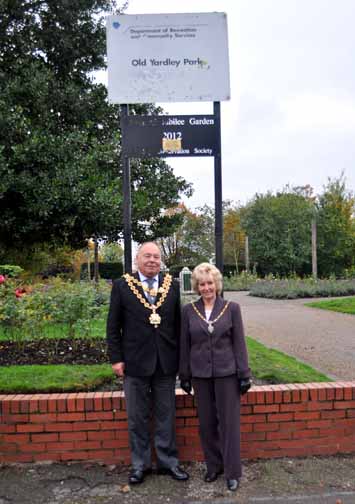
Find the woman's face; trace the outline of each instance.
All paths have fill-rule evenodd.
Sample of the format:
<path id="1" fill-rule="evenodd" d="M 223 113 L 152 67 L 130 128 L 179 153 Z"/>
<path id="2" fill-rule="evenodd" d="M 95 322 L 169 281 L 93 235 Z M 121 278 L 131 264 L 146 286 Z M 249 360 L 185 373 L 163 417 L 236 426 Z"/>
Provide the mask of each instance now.
<path id="1" fill-rule="evenodd" d="M 204 274 L 206 275 L 202 276 L 198 283 L 198 290 L 204 302 L 214 302 L 214 301 L 216 297 L 216 286 L 212 275 L 210 274 Z"/>

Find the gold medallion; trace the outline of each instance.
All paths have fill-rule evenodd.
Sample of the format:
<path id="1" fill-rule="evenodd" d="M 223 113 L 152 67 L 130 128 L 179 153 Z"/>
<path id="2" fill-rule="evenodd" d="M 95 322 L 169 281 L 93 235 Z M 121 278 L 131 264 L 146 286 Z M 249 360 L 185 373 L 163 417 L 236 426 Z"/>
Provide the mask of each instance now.
<path id="1" fill-rule="evenodd" d="M 154 328 L 157 328 L 161 321 L 161 318 L 159 314 L 155 312 L 154 312 L 150 315 L 149 319 L 150 323 L 156 327 Z"/>

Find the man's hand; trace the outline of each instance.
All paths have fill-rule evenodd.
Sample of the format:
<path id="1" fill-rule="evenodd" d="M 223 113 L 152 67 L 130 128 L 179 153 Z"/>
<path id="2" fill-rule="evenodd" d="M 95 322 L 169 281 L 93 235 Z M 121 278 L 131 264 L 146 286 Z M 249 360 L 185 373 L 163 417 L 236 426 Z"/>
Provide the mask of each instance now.
<path id="1" fill-rule="evenodd" d="M 244 379 L 240 379 L 239 382 L 239 384 L 240 394 L 243 395 L 250 389 L 252 383 L 249 377 Z"/>
<path id="2" fill-rule="evenodd" d="M 183 391 L 188 394 L 191 394 L 192 387 L 191 382 L 191 380 L 181 380 L 180 382 L 180 386 Z"/>
<path id="3" fill-rule="evenodd" d="M 125 365 L 124 362 L 117 362 L 119 363 L 112 364 L 112 369 L 114 373 L 118 376 L 124 376 Z"/>

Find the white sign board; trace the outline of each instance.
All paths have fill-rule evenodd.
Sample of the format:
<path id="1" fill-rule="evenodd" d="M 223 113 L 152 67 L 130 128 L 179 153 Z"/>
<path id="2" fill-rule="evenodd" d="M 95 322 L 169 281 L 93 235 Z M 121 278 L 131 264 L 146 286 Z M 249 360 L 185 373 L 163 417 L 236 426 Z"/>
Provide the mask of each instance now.
<path id="1" fill-rule="evenodd" d="M 195 13 L 193 14 L 153 14 L 108 16 L 107 21 L 108 85 L 109 100 L 114 103 L 185 102 L 192 101 L 221 101 L 230 99 L 228 44 L 226 13 Z"/>

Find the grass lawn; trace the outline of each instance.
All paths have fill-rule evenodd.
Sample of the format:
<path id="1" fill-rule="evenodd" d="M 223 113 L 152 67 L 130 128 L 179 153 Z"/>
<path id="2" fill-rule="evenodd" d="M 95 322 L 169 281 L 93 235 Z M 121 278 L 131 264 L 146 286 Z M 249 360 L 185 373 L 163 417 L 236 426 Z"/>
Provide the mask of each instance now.
<path id="1" fill-rule="evenodd" d="M 249 364 L 254 377 L 260 379 L 273 383 L 299 383 L 316 382 L 333 381 L 332 379 L 314 369 L 310 366 L 299 361 L 295 358 L 276 350 L 268 348 L 254 339 L 247 337 L 247 341 L 249 356 Z"/>
<path id="2" fill-rule="evenodd" d="M 99 365 L 43 365 L 3 366 L 0 370 L 0 393 L 35 393 L 81 391 L 95 390 L 103 384 L 113 382 L 114 378 L 109 363 Z M 310 367 L 283 353 L 266 347 L 253 339 L 247 337 L 250 363 L 254 378 L 266 380 L 272 383 L 299 383 L 331 381 L 331 379 Z"/>
<path id="3" fill-rule="evenodd" d="M 317 302 L 306 303 L 306 306 L 328 310 L 355 315 L 355 296 L 351 297 L 339 299 L 319 301 Z"/>
<path id="4" fill-rule="evenodd" d="M 0 393 L 36 393 L 90 391 L 103 384 L 112 381 L 113 377 L 111 366 L 107 365 L 31 365 L 0 367 Z"/>

